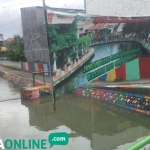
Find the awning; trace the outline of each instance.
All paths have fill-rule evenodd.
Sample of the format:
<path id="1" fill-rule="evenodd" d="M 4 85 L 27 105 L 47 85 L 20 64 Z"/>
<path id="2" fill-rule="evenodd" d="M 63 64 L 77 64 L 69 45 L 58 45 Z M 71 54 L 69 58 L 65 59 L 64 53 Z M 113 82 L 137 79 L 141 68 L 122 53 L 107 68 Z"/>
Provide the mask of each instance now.
<path id="1" fill-rule="evenodd" d="M 95 30 L 107 28 L 109 27 L 109 24 L 105 23 L 99 23 L 85 30 L 91 30 L 89 31 L 94 30 Z"/>

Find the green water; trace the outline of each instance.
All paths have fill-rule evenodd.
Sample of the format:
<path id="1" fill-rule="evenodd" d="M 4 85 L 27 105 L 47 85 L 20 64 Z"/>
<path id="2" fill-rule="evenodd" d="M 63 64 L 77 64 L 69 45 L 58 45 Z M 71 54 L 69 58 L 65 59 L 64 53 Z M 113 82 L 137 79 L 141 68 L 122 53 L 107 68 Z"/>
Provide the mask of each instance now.
<path id="1" fill-rule="evenodd" d="M 128 112 L 105 104 L 105 106 L 101 104 L 99 105 L 93 103 L 93 102 L 77 96 L 72 93 L 62 96 L 64 97 L 57 98 L 56 107 L 56 111 L 54 111 L 53 104 L 49 96 L 37 100 L 31 101 L 21 101 L 20 99 L 0 102 L 0 139 L 32 139 L 48 139 L 48 135 L 51 133 L 60 132 L 67 132 L 69 135 L 69 144 L 66 146 L 55 146 L 50 149 L 55 150 L 123 150 L 137 141 L 141 139 L 150 134 L 150 122 L 149 118 L 136 114 L 132 115 L 132 114 Z M 10 84 L 6 81 L 0 78 L 0 83 L 4 83 L 1 89 L 0 94 L 3 95 L 4 100 L 3 88 L 7 92 L 6 99 L 11 98 L 12 99 L 19 95 L 19 92 Z M 47 147 L 49 147 L 49 143 L 47 141 Z M 146 147 L 147 150 L 150 147 Z"/>

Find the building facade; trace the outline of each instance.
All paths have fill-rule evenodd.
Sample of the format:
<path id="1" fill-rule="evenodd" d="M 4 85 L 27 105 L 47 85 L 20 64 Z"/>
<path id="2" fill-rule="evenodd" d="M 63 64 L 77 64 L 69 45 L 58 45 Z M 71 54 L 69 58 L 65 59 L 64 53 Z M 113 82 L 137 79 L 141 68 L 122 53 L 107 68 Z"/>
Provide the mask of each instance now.
<path id="1" fill-rule="evenodd" d="M 47 35 L 45 23 L 45 21 L 43 7 L 30 7 L 26 8 L 21 8 L 21 14 L 22 26 L 24 45 L 24 49 L 25 55 L 27 62 L 36 62 L 45 63 L 49 63 L 49 55 Z"/>

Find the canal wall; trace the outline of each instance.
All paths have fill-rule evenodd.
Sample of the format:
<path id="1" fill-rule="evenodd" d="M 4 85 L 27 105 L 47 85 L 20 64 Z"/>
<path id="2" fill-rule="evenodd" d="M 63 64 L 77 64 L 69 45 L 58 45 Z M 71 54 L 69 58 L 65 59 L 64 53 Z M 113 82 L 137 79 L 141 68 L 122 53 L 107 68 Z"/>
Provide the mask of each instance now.
<path id="1" fill-rule="evenodd" d="M 33 80 L 29 78 L 22 77 L 8 72 L 0 71 L 0 77 L 18 86 L 19 87 L 33 86 Z M 41 85 L 42 85 L 44 84 L 40 81 L 36 80 L 35 83 L 36 86 Z"/>
<path id="2" fill-rule="evenodd" d="M 124 92 L 113 89 L 111 90 L 105 87 L 93 88 L 92 88 L 81 87 L 76 89 L 76 94 L 81 95 L 85 97 L 89 97 L 87 98 L 92 99 L 97 103 L 99 103 L 103 101 L 121 107 L 144 114 L 149 115 L 150 117 L 150 96 L 148 95 L 142 94 L 136 94 L 129 92 Z M 134 88 L 136 87 L 131 87 Z M 148 86 L 147 88 L 149 88 Z"/>
<path id="3" fill-rule="evenodd" d="M 150 63 L 150 58 L 148 57 L 142 57 L 135 59 L 122 65 L 115 69 L 110 71 L 107 73 L 103 75 L 98 78 L 97 77 L 97 82 L 98 80 L 103 81 L 115 81 L 119 80 L 117 81 L 130 80 L 135 80 L 146 79 L 150 78 L 150 68 L 149 70 Z"/>

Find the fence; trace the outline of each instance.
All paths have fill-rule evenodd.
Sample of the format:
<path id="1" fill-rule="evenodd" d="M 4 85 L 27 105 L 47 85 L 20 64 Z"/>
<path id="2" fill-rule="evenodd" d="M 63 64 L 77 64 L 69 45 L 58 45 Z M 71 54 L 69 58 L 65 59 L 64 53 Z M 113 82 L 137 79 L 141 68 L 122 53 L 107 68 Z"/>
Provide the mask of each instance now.
<path id="1" fill-rule="evenodd" d="M 47 71 L 51 70 L 50 69 L 50 66 L 47 64 L 36 63 L 22 62 L 15 62 L 7 60 L 0 60 L 0 65 L 1 65 L 12 68 L 21 70 L 31 72 Z M 45 73 L 45 75 L 50 76 L 50 73 Z"/>

